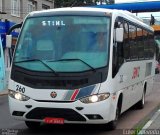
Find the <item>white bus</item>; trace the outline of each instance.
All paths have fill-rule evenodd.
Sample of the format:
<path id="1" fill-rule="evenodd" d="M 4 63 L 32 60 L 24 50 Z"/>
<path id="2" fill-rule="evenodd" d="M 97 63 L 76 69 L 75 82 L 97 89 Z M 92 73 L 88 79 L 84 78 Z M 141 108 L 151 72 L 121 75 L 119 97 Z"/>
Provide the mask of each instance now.
<path id="1" fill-rule="evenodd" d="M 114 130 L 119 116 L 136 103 L 138 108 L 144 108 L 145 96 L 151 91 L 153 83 L 153 79 L 155 71 L 155 54 L 153 34 L 153 29 L 149 26 L 140 21 L 137 17 L 126 11 L 112 10 L 92 8 L 63 8 L 44 11 L 32 12 L 26 18 L 23 24 L 16 47 L 12 64 L 9 82 L 9 106 L 11 115 L 15 118 L 20 120 L 24 120 L 26 124 L 29 128 L 37 128 L 44 124 L 65 124 L 69 123 L 92 124 L 103 124 Z"/>

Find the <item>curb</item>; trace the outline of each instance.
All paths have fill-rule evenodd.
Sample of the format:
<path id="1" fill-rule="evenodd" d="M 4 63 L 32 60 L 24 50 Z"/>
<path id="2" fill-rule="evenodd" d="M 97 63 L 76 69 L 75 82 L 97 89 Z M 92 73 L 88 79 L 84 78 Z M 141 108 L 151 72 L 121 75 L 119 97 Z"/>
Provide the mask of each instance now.
<path id="1" fill-rule="evenodd" d="M 140 130 L 144 128 L 147 123 L 152 119 L 155 114 L 160 108 L 160 102 L 157 106 L 156 105 L 154 109 L 153 107 L 153 111 L 152 109 L 146 116 L 143 116 L 145 117 L 141 119 L 138 123 L 133 126 L 133 129 L 139 130 L 140 128 Z M 160 82 L 155 81 L 157 79 L 154 79 L 154 85 L 156 82 L 156 84 L 160 84 Z M 160 77 L 160 74 L 159 74 L 154 77 Z"/>
<path id="2" fill-rule="evenodd" d="M 3 90 L 5 91 L 0 92 L 0 96 L 8 95 L 8 90 Z"/>
<path id="3" fill-rule="evenodd" d="M 147 124 L 157 111 L 158 109 L 159 111 L 160 106 L 160 102 L 159 105 L 158 105 L 150 112 L 149 113 L 148 115 L 147 115 L 136 124 L 133 128 L 134 129 L 139 129 L 139 128 L 143 129 L 146 124 Z"/>
<path id="4" fill-rule="evenodd" d="M 148 129 L 151 125 L 160 115 L 160 109 L 156 111 L 152 117 L 145 125 L 142 129 L 143 130 L 144 130 Z"/>

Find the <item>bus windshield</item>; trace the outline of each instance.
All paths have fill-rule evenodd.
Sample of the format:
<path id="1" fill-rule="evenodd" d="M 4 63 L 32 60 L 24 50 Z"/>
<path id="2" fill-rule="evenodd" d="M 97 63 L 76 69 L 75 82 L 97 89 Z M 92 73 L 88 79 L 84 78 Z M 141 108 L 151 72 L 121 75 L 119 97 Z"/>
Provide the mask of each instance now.
<path id="1" fill-rule="evenodd" d="M 111 17 L 103 16 L 54 16 L 50 17 L 49 15 L 45 17 L 27 18 L 21 32 L 15 53 L 14 61 L 14 65 L 30 70 L 37 71 L 44 71 L 48 72 L 52 69 L 56 72 L 79 72 L 96 69 L 97 68 L 106 67 L 108 63 L 109 52 L 110 18 Z M 47 68 L 41 61 L 45 62 L 49 68 Z M 35 59 L 39 59 L 36 62 Z"/>

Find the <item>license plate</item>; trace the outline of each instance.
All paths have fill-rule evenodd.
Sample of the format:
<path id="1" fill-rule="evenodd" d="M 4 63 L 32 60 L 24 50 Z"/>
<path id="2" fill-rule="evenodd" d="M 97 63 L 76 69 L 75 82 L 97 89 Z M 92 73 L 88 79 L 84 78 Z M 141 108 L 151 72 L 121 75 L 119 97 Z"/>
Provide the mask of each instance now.
<path id="1" fill-rule="evenodd" d="M 44 120 L 45 123 L 48 124 L 64 124 L 64 118 L 54 118 L 46 117 Z"/>

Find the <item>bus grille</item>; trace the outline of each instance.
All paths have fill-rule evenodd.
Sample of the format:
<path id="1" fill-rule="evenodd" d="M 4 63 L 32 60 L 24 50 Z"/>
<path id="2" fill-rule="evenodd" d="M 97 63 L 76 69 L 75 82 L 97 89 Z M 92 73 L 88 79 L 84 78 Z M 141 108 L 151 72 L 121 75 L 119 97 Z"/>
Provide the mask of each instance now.
<path id="1" fill-rule="evenodd" d="M 45 118 L 46 117 L 62 118 L 66 119 L 64 120 L 73 121 L 86 121 L 86 119 L 81 115 L 77 112 L 71 109 L 55 108 L 36 108 L 32 110 L 26 115 L 26 118 L 31 119 L 41 119 L 41 120 Z"/>

